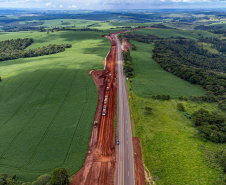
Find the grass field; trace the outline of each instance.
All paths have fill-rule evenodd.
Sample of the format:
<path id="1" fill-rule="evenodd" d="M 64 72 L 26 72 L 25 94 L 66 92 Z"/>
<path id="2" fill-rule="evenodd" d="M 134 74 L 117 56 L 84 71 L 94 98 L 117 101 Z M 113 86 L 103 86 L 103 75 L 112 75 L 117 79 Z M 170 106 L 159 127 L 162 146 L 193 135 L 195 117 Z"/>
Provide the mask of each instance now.
<path id="1" fill-rule="evenodd" d="M 192 125 L 192 121 L 185 116 L 184 113 L 177 110 L 177 106 L 178 100 L 163 101 L 144 98 L 139 97 L 133 93 L 134 100 L 130 99 L 130 110 L 133 124 L 135 122 L 135 130 L 136 136 L 140 138 L 144 163 L 151 173 L 152 176 L 157 185 L 173 184 L 184 185 L 211 185 L 215 184 L 216 180 L 220 178 L 222 171 L 221 167 L 210 162 L 215 160 L 213 158 L 209 158 L 210 153 L 219 149 L 225 148 L 226 144 L 216 144 L 204 141 L 198 136 L 198 132 Z M 188 114 L 191 114 L 200 108 L 204 108 L 213 111 L 218 111 L 216 104 L 198 103 L 184 101 L 183 103 Z M 149 115 L 145 110 L 145 106 L 153 108 Z"/>
<path id="2" fill-rule="evenodd" d="M 154 44 L 147 44 L 139 42 L 131 41 L 136 46 L 137 50 L 135 51 L 131 51 L 131 54 L 133 61 L 135 76 L 133 79 L 132 87 L 134 91 L 138 96 L 150 98 L 152 95 L 163 94 L 169 94 L 173 98 L 177 98 L 180 96 L 184 96 L 188 97 L 192 95 L 195 96 L 200 96 L 205 95 L 205 91 L 200 87 L 189 83 L 175 76 L 170 73 L 163 70 L 159 66 L 152 58 L 152 51 L 154 48 Z"/>
<path id="3" fill-rule="evenodd" d="M 59 44 L 66 43 L 71 43 L 72 47 L 64 52 L 52 55 L 0 62 L 0 74 L 2 81 L 0 84 L 0 144 L 0 173 L 16 174 L 23 180 L 34 180 L 40 175 L 47 173 L 51 173 L 54 168 L 61 167 L 67 167 L 72 175 L 82 167 L 86 154 L 97 102 L 97 90 L 95 84 L 90 76 L 88 76 L 88 70 L 102 68 L 102 60 L 108 52 L 110 48 L 110 43 L 108 39 L 101 37 L 101 33 L 97 32 L 84 32 L 66 31 L 64 32 L 44 33 L 36 32 L 0 33 L 0 40 L 29 37 L 35 39 L 35 43 L 27 49 L 39 47 L 53 43 Z"/>
<path id="4" fill-rule="evenodd" d="M 36 26 L 38 27 L 42 26 L 44 27 L 53 28 L 58 27 L 75 26 L 77 28 L 83 28 L 87 27 L 87 26 L 92 24 L 99 23 L 99 21 L 88 20 L 82 19 L 56 19 L 52 20 L 42 20 L 26 21 L 29 22 L 45 22 L 41 25 Z M 20 22 L 20 24 L 24 24 L 27 22 Z"/>
<path id="5" fill-rule="evenodd" d="M 191 39 L 195 39 L 199 37 L 199 36 L 215 38 L 218 38 L 218 36 L 214 34 L 210 33 L 206 31 L 184 30 L 165 29 L 156 29 L 150 28 L 152 29 L 146 29 L 136 30 L 131 33 L 142 35 L 155 35 L 161 38 L 177 37 L 181 37 Z"/>

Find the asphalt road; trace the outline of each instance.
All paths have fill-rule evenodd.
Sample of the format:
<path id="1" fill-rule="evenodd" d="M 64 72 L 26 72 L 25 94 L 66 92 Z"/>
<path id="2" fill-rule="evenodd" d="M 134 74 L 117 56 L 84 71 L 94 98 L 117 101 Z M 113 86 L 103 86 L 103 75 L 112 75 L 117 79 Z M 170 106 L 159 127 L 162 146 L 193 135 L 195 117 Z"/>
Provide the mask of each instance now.
<path id="1" fill-rule="evenodd" d="M 126 85 L 126 80 L 123 71 L 123 62 L 121 49 L 121 45 L 116 35 L 115 34 L 115 38 L 117 43 L 117 60 L 118 66 L 117 64 L 118 72 L 118 90 L 117 94 L 118 98 L 118 104 L 117 102 L 118 107 L 119 125 L 119 154 L 118 175 L 118 185 L 133 185 L 135 184 L 134 177 L 134 168 L 133 149 L 132 140 L 131 125 L 129 107 L 127 90 Z"/>

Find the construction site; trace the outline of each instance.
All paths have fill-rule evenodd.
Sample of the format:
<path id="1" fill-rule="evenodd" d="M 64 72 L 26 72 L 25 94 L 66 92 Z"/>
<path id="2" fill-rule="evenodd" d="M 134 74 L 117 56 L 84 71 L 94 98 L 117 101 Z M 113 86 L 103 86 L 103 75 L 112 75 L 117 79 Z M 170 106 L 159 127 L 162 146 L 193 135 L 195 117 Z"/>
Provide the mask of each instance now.
<path id="1" fill-rule="evenodd" d="M 116 104 L 117 82 L 116 65 L 117 67 L 117 44 L 115 38 L 115 34 L 119 33 L 115 33 L 108 36 L 104 36 L 109 38 L 111 43 L 111 49 L 108 55 L 104 60 L 105 66 L 104 70 L 91 71 L 91 75 L 97 87 L 98 93 L 98 102 L 94 119 L 93 123 L 93 127 L 89 143 L 87 155 L 82 169 L 75 174 L 72 181 L 70 185 L 107 185 L 114 185 L 117 181 L 117 161 L 116 152 L 117 144 L 119 144 L 118 137 L 115 132 L 115 124 L 114 124 L 116 112 Z M 127 51 L 129 48 L 129 44 L 124 38 L 123 40 L 122 47 L 123 51 Z M 142 184 L 146 181 L 143 178 L 143 181 L 136 181 L 136 184 Z M 139 169 L 139 178 L 145 176 L 140 174 L 142 173 Z M 136 153 L 141 155 L 141 151 Z M 142 167 L 144 165 L 141 163 Z"/>

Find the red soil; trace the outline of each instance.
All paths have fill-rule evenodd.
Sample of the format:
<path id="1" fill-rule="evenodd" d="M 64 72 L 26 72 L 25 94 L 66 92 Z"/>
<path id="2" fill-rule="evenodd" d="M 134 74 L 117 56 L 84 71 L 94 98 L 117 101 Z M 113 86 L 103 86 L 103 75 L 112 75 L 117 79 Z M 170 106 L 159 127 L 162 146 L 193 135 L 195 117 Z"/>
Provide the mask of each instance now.
<path id="1" fill-rule="evenodd" d="M 113 185 L 116 174 L 114 178 L 116 166 L 116 156 L 115 137 L 114 120 L 116 108 L 116 97 L 117 87 L 116 72 L 115 72 L 117 60 L 117 48 L 115 39 L 112 33 L 110 36 L 105 36 L 111 40 L 111 50 L 107 58 L 106 70 L 102 71 L 95 71 L 91 70 L 90 72 L 96 84 L 98 91 L 98 102 L 96 111 L 94 121 L 98 121 L 97 127 L 93 127 L 89 143 L 87 155 L 82 169 L 75 174 L 72 181 L 69 185 Z M 141 149 L 139 144 L 140 142 L 138 138 L 133 138 L 134 151 L 135 155 L 135 166 L 136 168 L 135 173 L 136 185 L 141 185 L 145 184 L 144 169 L 142 161 L 142 156 Z M 107 96 L 106 110 L 106 114 L 104 117 L 102 114 L 105 96 Z M 124 38 L 124 46 L 129 49 L 128 43 Z M 107 86 L 110 89 L 107 92 Z M 124 32 L 123 30 L 117 33 Z"/>
<path id="2" fill-rule="evenodd" d="M 142 158 L 142 151 L 140 146 L 140 142 L 139 138 L 135 137 L 133 139 L 134 158 L 135 162 L 135 185 L 146 185 L 146 183 L 144 169 Z"/>
<path id="3" fill-rule="evenodd" d="M 114 121 L 116 106 L 116 97 L 117 85 L 115 69 L 116 65 L 116 48 L 117 50 L 115 39 L 111 36 L 109 36 L 112 45 L 111 50 L 107 58 L 107 63 L 105 71 L 93 71 L 91 74 L 96 84 L 98 91 L 98 102 L 95 116 L 94 120 L 99 122 L 96 128 L 93 127 L 89 143 L 88 151 L 84 165 L 80 171 L 75 174 L 72 181 L 69 185 L 91 185 L 100 184 L 113 185 L 116 152 L 115 154 L 115 136 Z M 104 101 L 105 96 L 107 96 L 106 111 L 106 115 L 103 117 L 102 113 Z M 109 91 L 106 90 L 106 87 L 109 87 Z M 107 82 L 109 79 L 109 83 Z"/>
<path id="4" fill-rule="evenodd" d="M 125 39 L 127 38 L 122 38 L 122 42 L 121 47 L 122 51 L 126 51 L 126 52 L 130 49 L 130 45 L 132 45 Z"/>

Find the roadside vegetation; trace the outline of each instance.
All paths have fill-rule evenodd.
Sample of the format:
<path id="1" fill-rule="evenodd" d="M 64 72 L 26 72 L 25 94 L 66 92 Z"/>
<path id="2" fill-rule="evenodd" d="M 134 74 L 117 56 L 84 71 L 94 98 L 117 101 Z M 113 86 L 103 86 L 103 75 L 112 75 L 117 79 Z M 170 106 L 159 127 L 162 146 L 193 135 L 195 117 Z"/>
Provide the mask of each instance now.
<path id="1" fill-rule="evenodd" d="M 225 153 L 226 147 L 225 143 L 219 144 L 213 143 L 205 139 L 193 125 L 192 115 L 201 108 L 207 109 L 209 111 L 218 111 L 217 104 L 201 103 L 188 101 L 172 100 L 167 101 L 161 100 L 155 100 L 138 96 L 134 92 L 129 91 L 130 99 L 130 109 L 132 120 L 135 124 L 135 136 L 140 138 L 144 163 L 151 173 L 156 184 L 187 184 L 185 185 L 202 184 L 210 185 L 217 184 L 224 184 L 225 180 L 225 176 L 223 172 L 225 169 Z M 178 110 L 177 103 L 182 103 L 184 110 Z"/>
<path id="2" fill-rule="evenodd" d="M 211 69 L 212 74 L 219 74 L 224 68 L 224 62 L 214 62 L 213 57 L 221 57 L 224 61 L 222 52 L 213 55 L 209 54 L 207 50 L 201 49 L 196 44 L 195 37 L 191 40 L 185 39 L 175 40 L 175 38 L 169 39 L 162 39 L 160 34 L 159 37 L 150 35 L 146 37 L 132 33 L 125 34 L 125 37 L 138 41 L 129 41 L 136 46 L 136 51 L 130 51 L 133 62 L 134 70 L 134 77 L 127 82 L 131 116 L 132 120 L 133 136 L 140 137 L 144 164 L 152 174 L 155 184 L 205 184 L 209 185 L 218 184 L 224 184 L 226 179 L 225 170 L 225 153 L 226 149 L 225 140 L 225 113 L 219 109 L 219 104 L 204 102 L 205 92 L 201 87 L 188 82 L 174 75 L 173 70 L 164 70 L 165 68 L 152 59 L 157 50 L 158 54 L 165 57 L 162 61 L 166 63 L 172 60 L 172 63 L 166 66 L 169 68 L 174 66 L 174 62 L 181 57 L 183 58 L 180 69 L 188 65 L 190 56 L 193 63 L 189 65 L 194 67 L 192 71 L 201 70 L 204 72 Z M 166 50 L 158 50 L 159 43 L 165 48 L 174 50 L 178 49 L 181 51 L 175 51 L 176 56 Z M 185 52 L 186 45 L 177 46 L 177 42 L 181 44 L 186 41 L 193 44 L 190 51 L 187 47 Z M 208 55 L 207 63 L 195 55 L 203 53 Z M 214 89 L 212 99 L 216 98 L 219 91 Z M 215 83 L 222 82 L 216 79 L 211 80 Z M 187 57 L 187 52 L 194 52 Z M 182 49 L 186 55 L 181 54 Z M 170 42 L 173 46 L 168 46 Z M 182 71 L 181 75 L 186 74 Z M 205 78 L 199 77 L 204 80 Z"/>

